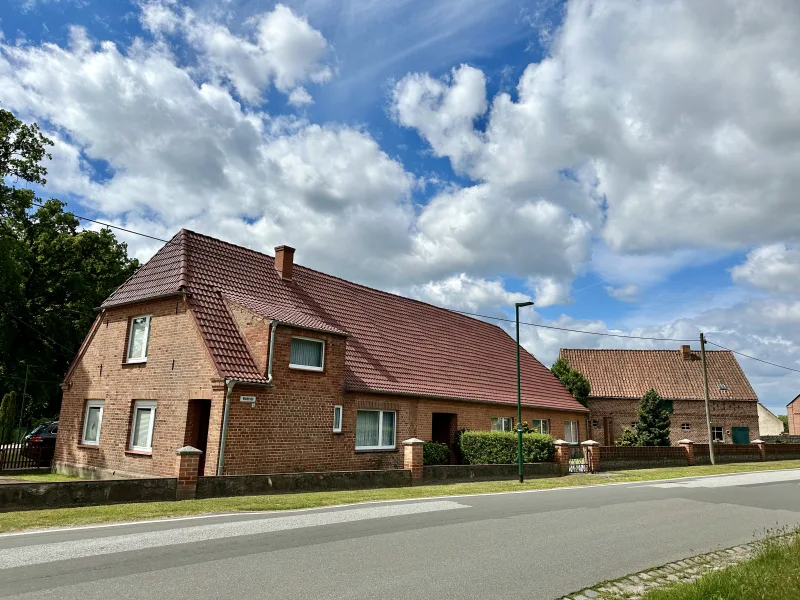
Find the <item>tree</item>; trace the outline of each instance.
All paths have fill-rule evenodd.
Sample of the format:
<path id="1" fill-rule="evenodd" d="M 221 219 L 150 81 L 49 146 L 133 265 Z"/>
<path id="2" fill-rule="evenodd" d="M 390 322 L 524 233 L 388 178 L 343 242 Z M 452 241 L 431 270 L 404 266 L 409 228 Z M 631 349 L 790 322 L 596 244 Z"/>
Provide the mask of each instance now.
<path id="1" fill-rule="evenodd" d="M 568 390 L 579 403 L 586 407 L 591 390 L 591 386 L 589 382 L 580 371 L 571 368 L 567 358 L 561 357 L 551 366 L 551 371 Z"/>
<path id="2" fill-rule="evenodd" d="M 4 395 L 0 404 L 0 443 L 4 443 L 13 440 L 12 430 L 17 426 L 16 418 L 17 416 L 17 402 L 16 393 L 12 391 Z"/>
<path id="3" fill-rule="evenodd" d="M 615 446 L 639 446 L 639 439 L 637 433 L 635 429 L 630 427 L 625 427 L 623 430 L 622 436 L 615 441 Z"/>
<path id="4" fill-rule="evenodd" d="M 108 295 L 138 268 L 138 261 L 127 258 L 127 244 L 118 242 L 109 229 L 97 231 L 79 230 L 80 221 L 73 215 L 64 211 L 64 203 L 53 198 L 42 203 L 31 189 L 15 187 L 19 181 L 43 187 L 47 172 L 42 162 L 49 157 L 47 146 L 52 144 L 35 125 L 25 125 L 8 111 L 0 109 L 0 396 L 15 389 L 21 395 L 26 366 L 30 369 L 23 425 L 42 417 L 53 417 L 58 414 L 61 392 L 58 386 L 97 313 L 96 309 Z"/>
<path id="5" fill-rule="evenodd" d="M 788 416 L 786 415 L 778 415 L 778 417 L 783 423 L 783 432 L 788 434 L 789 430 L 789 425 Z"/>
<path id="6" fill-rule="evenodd" d="M 659 394 L 652 388 L 646 392 L 642 398 L 638 412 L 638 421 L 636 427 L 637 446 L 670 446 L 670 422 L 668 413 Z"/>

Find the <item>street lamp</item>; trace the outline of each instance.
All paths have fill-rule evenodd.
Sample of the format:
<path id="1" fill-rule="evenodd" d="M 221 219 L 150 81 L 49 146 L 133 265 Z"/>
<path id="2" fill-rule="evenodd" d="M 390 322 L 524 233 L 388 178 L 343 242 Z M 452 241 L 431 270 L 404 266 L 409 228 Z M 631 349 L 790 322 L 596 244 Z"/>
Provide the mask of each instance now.
<path id="1" fill-rule="evenodd" d="M 523 447 L 521 409 L 521 379 L 520 356 L 519 310 L 521 307 L 525 307 L 533 305 L 533 301 L 515 303 L 516 323 L 516 352 L 517 374 L 517 407 L 518 411 L 517 418 L 518 448 L 518 460 L 519 482 L 523 483 Z"/>

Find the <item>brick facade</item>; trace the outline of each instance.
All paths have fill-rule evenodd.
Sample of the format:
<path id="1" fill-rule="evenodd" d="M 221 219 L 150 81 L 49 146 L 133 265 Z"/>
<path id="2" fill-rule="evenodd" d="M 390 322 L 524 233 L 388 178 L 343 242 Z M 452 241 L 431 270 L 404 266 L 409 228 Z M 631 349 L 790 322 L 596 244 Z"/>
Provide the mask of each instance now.
<path id="1" fill-rule="evenodd" d="M 591 437 L 605 445 L 613 445 L 615 440 L 621 437 L 624 427 L 630 427 L 638 418 L 637 413 L 640 401 L 634 399 L 590 398 L 588 404 L 591 414 Z M 751 441 L 759 436 L 757 401 L 711 401 L 711 425 L 723 427 L 724 443 L 732 443 L 731 432 L 733 427 L 748 427 Z M 688 438 L 698 443 L 708 443 L 708 437 L 704 402 L 696 400 L 673 400 L 673 412 L 670 416 L 671 427 L 670 438 L 672 445 L 677 445 L 679 440 Z M 689 430 L 682 429 L 683 424 L 689 424 Z"/>
<path id="2" fill-rule="evenodd" d="M 800 400 L 796 399 L 787 406 L 787 412 L 789 424 L 789 434 L 794 435 L 800 435 Z"/>
<path id="3" fill-rule="evenodd" d="M 179 297 L 106 310 L 90 337 L 86 350 L 76 364 L 64 393 L 55 459 L 57 469 L 95 469 L 104 475 L 175 476 L 175 451 L 182 446 L 197 446 L 203 418 L 209 422 L 202 474 L 216 475 L 226 392 L 186 301 Z M 448 442 L 457 429 L 490 429 L 492 417 L 512 417 L 516 423 L 516 405 L 481 402 L 439 400 L 419 397 L 344 391 L 346 336 L 280 325 L 276 328 L 272 386 L 237 384 L 232 389 L 223 475 L 311 471 L 403 468 L 403 440 L 414 437 L 427 441 L 432 438 L 434 414 L 448 415 Z M 395 450 L 355 451 L 355 428 L 358 409 L 396 410 Z M 232 302 L 227 305 L 258 364 L 267 370 L 269 322 Z M 129 452 L 133 404 L 135 400 L 157 400 L 152 452 L 146 455 Z M 325 342 L 324 370 L 320 372 L 289 368 L 289 356 L 292 336 L 321 339 Z M 130 318 L 146 314 L 152 315 L 147 363 L 132 365 L 124 364 Z M 563 439 L 565 420 L 578 421 L 580 442 L 587 438 L 585 413 L 525 407 L 523 420 L 548 419 L 552 436 Z M 80 444 L 87 399 L 105 400 L 99 447 L 85 447 Z M 332 432 L 335 405 L 343 406 L 341 434 Z M 205 418 L 198 402 L 211 406 Z M 255 403 L 240 401 L 241 396 L 255 396 Z"/>

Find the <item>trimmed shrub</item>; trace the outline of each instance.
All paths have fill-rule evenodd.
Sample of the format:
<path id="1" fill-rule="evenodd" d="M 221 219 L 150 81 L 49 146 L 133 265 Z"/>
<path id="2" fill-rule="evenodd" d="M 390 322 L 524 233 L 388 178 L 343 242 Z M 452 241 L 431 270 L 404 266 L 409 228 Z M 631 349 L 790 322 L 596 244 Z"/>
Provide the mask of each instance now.
<path id="1" fill-rule="evenodd" d="M 447 444 L 434 442 L 426 442 L 423 447 L 423 465 L 444 465 L 450 463 L 450 451 Z"/>
<path id="2" fill-rule="evenodd" d="M 462 455 L 466 464 L 515 464 L 517 460 L 517 432 L 483 431 L 464 431 L 459 442 Z M 525 433 L 523 437 L 523 462 L 527 463 L 546 462 L 552 460 L 555 452 L 554 441 L 551 436 L 538 433 Z"/>

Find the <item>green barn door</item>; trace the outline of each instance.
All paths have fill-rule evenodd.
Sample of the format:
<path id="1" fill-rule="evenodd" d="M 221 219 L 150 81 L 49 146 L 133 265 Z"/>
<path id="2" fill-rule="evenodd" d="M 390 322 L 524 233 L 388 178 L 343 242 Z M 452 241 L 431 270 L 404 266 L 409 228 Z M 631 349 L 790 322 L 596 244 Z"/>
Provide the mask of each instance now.
<path id="1" fill-rule="evenodd" d="M 749 444 L 750 442 L 749 428 L 745 427 L 732 427 L 732 440 L 734 444 Z"/>

